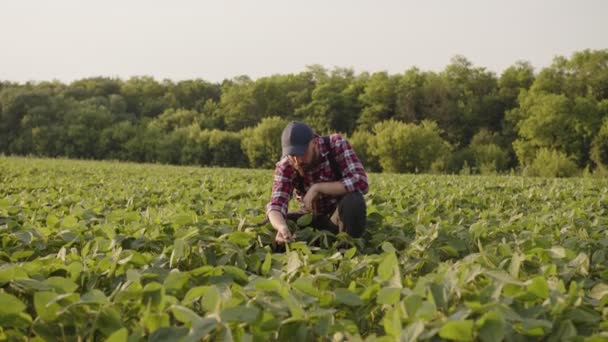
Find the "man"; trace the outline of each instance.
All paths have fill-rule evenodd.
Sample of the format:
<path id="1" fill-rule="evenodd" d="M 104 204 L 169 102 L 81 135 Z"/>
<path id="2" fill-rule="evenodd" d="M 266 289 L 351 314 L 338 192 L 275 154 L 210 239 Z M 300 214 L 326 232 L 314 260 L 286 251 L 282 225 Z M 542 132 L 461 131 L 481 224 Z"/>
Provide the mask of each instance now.
<path id="1" fill-rule="evenodd" d="M 318 229 L 324 229 L 336 233 L 344 231 L 354 237 L 360 237 L 365 230 L 366 206 L 363 196 L 368 190 L 367 176 L 361 163 L 348 141 L 339 134 L 323 137 L 316 135 L 310 127 L 300 122 L 290 122 L 282 132 L 282 159 L 276 164 L 271 199 L 267 206 L 267 216 L 271 224 L 277 231 L 275 240 L 280 245 L 293 239 L 285 219 L 295 220 L 308 212 L 313 214 L 312 226 Z M 301 209 L 296 213 L 288 213 L 288 203 L 294 190 Z"/>

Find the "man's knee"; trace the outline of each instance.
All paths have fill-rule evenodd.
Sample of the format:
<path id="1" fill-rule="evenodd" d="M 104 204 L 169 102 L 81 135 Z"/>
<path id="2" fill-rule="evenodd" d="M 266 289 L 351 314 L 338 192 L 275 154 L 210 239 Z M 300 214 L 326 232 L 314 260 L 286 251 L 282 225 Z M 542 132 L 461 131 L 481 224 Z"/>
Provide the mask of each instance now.
<path id="1" fill-rule="evenodd" d="M 345 195 L 341 200 L 338 206 L 338 213 L 345 231 L 350 235 L 356 238 L 361 237 L 365 230 L 366 226 L 366 205 L 365 200 L 362 194 L 358 192 L 352 192 Z"/>

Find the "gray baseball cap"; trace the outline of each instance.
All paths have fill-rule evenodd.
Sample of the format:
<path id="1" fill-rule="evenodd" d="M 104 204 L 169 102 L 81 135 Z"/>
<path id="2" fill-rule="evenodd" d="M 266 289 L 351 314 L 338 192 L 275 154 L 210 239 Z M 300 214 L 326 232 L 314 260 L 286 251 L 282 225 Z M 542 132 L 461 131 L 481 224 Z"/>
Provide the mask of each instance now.
<path id="1" fill-rule="evenodd" d="M 290 155 L 297 155 L 299 156 L 304 155 L 308 146 L 314 135 L 312 129 L 304 123 L 295 121 L 289 123 L 284 129 L 282 133 L 282 148 L 283 156 Z"/>

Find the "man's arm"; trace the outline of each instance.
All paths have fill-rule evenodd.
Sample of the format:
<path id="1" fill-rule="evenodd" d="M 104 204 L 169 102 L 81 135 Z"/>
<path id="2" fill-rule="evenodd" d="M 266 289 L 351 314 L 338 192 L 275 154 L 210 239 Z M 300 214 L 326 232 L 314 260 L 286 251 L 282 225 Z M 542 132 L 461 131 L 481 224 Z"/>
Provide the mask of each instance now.
<path id="1" fill-rule="evenodd" d="M 281 212 L 275 210 L 271 210 L 268 214 L 269 221 L 273 227 L 277 230 L 277 234 L 274 240 L 281 244 L 289 241 L 292 237 L 287 224 L 286 220 Z"/>
<path id="2" fill-rule="evenodd" d="M 303 201 L 305 209 L 309 211 L 314 211 L 313 204 L 315 200 L 319 194 L 338 196 L 345 194 L 348 192 L 342 181 L 336 181 L 332 182 L 328 182 L 316 183 L 311 186 L 304 197 Z"/>
<path id="3" fill-rule="evenodd" d="M 273 182 L 271 198 L 269 203 L 267 205 L 267 216 L 270 223 L 277 232 L 275 239 L 278 243 L 283 244 L 291 239 L 291 235 L 289 231 L 285 217 L 287 215 L 288 205 L 293 189 L 293 185 L 291 179 L 294 171 L 292 168 L 288 168 L 284 162 L 279 162 L 275 170 Z"/>
<path id="4" fill-rule="evenodd" d="M 337 133 L 337 139 L 335 139 L 335 147 L 333 151 L 339 166 L 342 170 L 343 179 L 341 181 L 347 193 L 348 192 L 353 192 L 357 191 L 363 194 L 367 193 L 369 188 L 367 175 L 361 162 L 349 142 Z"/>

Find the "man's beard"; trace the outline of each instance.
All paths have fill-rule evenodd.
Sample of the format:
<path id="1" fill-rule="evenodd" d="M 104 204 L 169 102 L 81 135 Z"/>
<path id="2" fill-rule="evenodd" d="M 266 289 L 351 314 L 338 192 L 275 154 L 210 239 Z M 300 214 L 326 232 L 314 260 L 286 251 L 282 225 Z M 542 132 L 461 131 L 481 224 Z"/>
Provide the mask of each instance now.
<path id="1" fill-rule="evenodd" d="M 319 162 L 319 156 L 317 152 L 318 151 L 314 151 L 314 155 L 310 163 L 302 164 L 301 166 L 304 172 L 309 172 L 313 170 L 318 166 Z"/>

